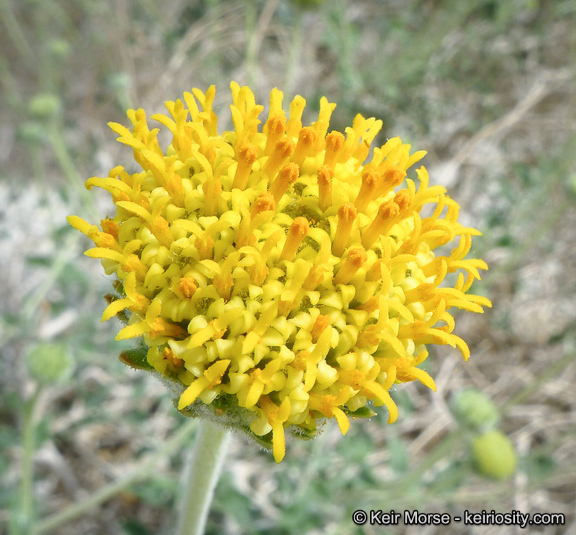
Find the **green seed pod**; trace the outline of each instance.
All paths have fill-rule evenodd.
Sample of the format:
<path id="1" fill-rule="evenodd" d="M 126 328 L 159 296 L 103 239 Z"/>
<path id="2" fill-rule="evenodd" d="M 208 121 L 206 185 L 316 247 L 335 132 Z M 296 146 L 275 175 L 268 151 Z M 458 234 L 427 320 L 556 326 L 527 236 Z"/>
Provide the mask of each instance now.
<path id="1" fill-rule="evenodd" d="M 45 384 L 54 384 L 63 383 L 71 377 L 74 366 L 74 360 L 65 346 L 57 343 L 46 342 L 34 347 L 26 356 L 26 365 L 30 375 L 39 382 Z"/>
<path id="2" fill-rule="evenodd" d="M 461 425 L 476 432 L 482 432 L 487 431 L 496 427 L 500 419 L 499 411 L 492 401 L 483 393 L 474 389 L 465 389 L 456 393 L 453 397 L 450 405 L 450 409 L 453 415 Z"/>
<path id="3" fill-rule="evenodd" d="M 481 474 L 487 477 L 498 480 L 503 480 L 509 477 L 514 473 L 517 463 L 517 457 L 512 443 L 508 437 L 499 430 L 494 429 L 483 434 L 476 436 L 472 442 L 472 458 L 477 471 Z"/>

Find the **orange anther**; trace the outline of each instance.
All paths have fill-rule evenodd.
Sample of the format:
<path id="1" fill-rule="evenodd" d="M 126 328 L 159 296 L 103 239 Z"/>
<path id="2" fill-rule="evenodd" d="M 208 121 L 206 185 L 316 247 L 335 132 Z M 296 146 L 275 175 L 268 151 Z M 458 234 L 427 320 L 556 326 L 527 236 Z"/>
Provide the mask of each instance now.
<path id="1" fill-rule="evenodd" d="M 403 180 L 406 175 L 405 171 L 404 171 L 399 168 L 394 166 L 386 170 L 383 174 L 383 178 L 380 183 L 375 197 L 380 197 L 384 195 L 400 184 Z"/>
<path id="2" fill-rule="evenodd" d="M 191 277 L 184 277 L 180 279 L 178 289 L 186 299 L 190 299 L 194 294 L 197 289 L 197 285 L 195 280 Z"/>
<path id="3" fill-rule="evenodd" d="M 276 204 L 273 195 L 267 192 L 261 192 L 250 207 L 250 214 L 252 218 L 253 218 L 260 213 L 268 211 L 274 211 Z"/>
<path id="4" fill-rule="evenodd" d="M 414 193 L 408 189 L 404 189 L 397 193 L 394 198 L 394 201 L 398 206 L 401 212 L 403 212 L 409 208 L 412 204 L 414 199 Z"/>

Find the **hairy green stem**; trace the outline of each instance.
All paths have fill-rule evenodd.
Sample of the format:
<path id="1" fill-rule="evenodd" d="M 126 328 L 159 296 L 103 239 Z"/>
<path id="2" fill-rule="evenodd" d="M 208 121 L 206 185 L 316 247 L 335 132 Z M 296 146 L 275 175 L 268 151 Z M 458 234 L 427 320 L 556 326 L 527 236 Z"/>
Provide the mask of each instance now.
<path id="1" fill-rule="evenodd" d="M 227 430 L 205 419 L 202 423 L 193 449 L 189 454 L 183 480 L 184 491 L 180 507 L 179 523 L 176 535 L 203 535 L 216 484 L 220 474 L 229 439 L 229 434 Z"/>

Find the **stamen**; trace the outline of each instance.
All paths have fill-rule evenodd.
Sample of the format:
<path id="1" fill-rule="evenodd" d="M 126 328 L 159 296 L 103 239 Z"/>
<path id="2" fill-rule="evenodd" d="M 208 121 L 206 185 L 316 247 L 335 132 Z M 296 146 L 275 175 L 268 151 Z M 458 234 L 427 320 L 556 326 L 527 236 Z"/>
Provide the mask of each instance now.
<path id="1" fill-rule="evenodd" d="M 233 279 L 231 273 L 233 268 L 237 262 L 239 253 L 233 253 L 232 255 L 228 256 L 221 266 L 221 270 L 213 279 L 213 284 L 219 295 L 227 301 L 230 299 L 233 286 Z"/>
<path id="2" fill-rule="evenodd" d="M 252 245 L 255 240 L 253 232 L 258 227 L 267 219 L 274 215 L 266 213 L 271 211 L 274 212 L 276 204 L 272 195 L 267 192 L 261 192 L 251 206 L 249 215 L 245 215 L 240 224 L 236 238 L 236 250 L 246 245 Z"/>
<path id="3" fill-rule="evenodd" d="M 335 285 L 340 284 L 348 284 L 360 268 L 367 261 L 367 255 L 365 250 L 360 248 L 350 249 L 347 258 L 335 277 L 334 282 Z"/>
<path id="4" fill-rule="evenodd" d="M 338 211 L 338 222 L 335 237 L 333 242 L 332 251 L 335 256 L 341 256 L 344 252 L 348 244 L 350 237 L 353 223 L 357 215 L 357 211 L 354 205 L 350 203 L 343 203 Z"/>
<path id="5" fill-rule="evenodd" d="M 255 262 L 248 270 L 250 278 L 253 284 L 257 286 L 262 286 L 269 272 L 269 269 L 266 264 L 266 260 L 261 257 L 263 256 L 259 256 L 255 258 Z"/>
<path id="6" fill-rule="evenodd" d="M 274 197 L 269 193 L 265 192 L 261 192 L 253 203 L 250 208 L 250 214 L 253 219 L 259 214 L 263 212 L 270 211 L 274 211 L 276 207 Z"/>
<path id="7" fill-rule="evenodd" d="M 179 340 L 183 340 L 187 336 L 187 332 L 180 326 L 170 322 L 161 317 L 157 317 L 154 321 L 150 327 L 148 334 L 150 338 L 154 339 L 160 336 L 171 337 Z"/>
<path id="8" fill-rule="evenodd" d="M 279 258 L 280 262 L 284 260 L 292 260 L 297 251 L 298 248 L 303 239 L 307 235 L 309 228 L 309 224 L 306 218 L 302 217 L 298 217 L 294 219 L 285 242 L 282 252 Z"/>
<path id="9" fill-rule="evenodd" d="M 243 190 L 246 188 L 253 163 L 258 159 L 258 150 L 255 145 L 248 143 L 241 149 L 238 155 L 238 163 L 233 181 L 232 188 L 237 188 Z"/>
<path id="10" fill-rule="evenodd" d="M 130 254 L 123 264 L 123 269 L 127 272 L 135 272 L 138 279 L 143 280 L 148 272 L 148 268 L 141 260 L 136 254 Z"/>
<path id="11" fill-rule="evenodd" d="M 378 188 L 377 187 L 376 197 L 381 197 L 385 195 L 394 188 L 398 186 L 403 180 L 406 175 L 405 171 L 395 166 L 388 169 L 384 172 Z"/>
<path id="12" fill-rule="evenodd" d="M 191 277 L 184 277 L 180 279 L 178 289 L 186 299 L 191 299 L 197 289 L 197 285 L 195 279 Z"/>
<path id="13" fill-rule="evenodd" d="M 213 179 L 215 178 L 207 180 L 202 187 L 205 197 L 205 216 L 214 216 L 218 215 L 218 203 L 221 197 L 222 191 L 222 187 L 219 179 Z"/>
<path id="14" fill-rule="evenodd" d="M 261 252 L 253 255 L 255 262 L 248 270 L 252 283 L 257 286 L 262 286 L 269 272 L 269 269 L 267 265 L 268 258 L 271 252 L 284 235 L 283 229 L 279 229 L 272 234 L 266 241 Z"/>
<path id="15" fill-rule="evenodd" d="M 316 289 L 319 284 L 323 282 L 326 269 L 324 266 L 318 265 L 314 265 L 311 269 L 309 273 L 302 286 L 305 290 L 312 291 Z"/>
<path id="16" fill-rule="evenodd" d="M 282 197 L 289 187 L 291 185 L 295 182 L 299 175 L 299 166 L 292 162 L 283 167 L 270 187 L 270 193 L 276 203 L 279 203 Z"/>
<path id="17" fill-rule="evenodd" d="M 296 147 L 292 156 L 292 161 L 301 167 L 302 167 L 306 158 L 317 139 L 317 131 L 312 127 L 303 127 L 299 133 L 299 138 Z"/>
<path id="18" fill-rule="evenodd" d="M 381 260 L 377 260 L 370 268 L 367 272 L 366 275 L 366 281 L 369 282 L 380 280 L 382 276 L 381 272 L 381 268 L 383 261 Z"/>
<path id="19" fill-rule="evenodd" d="M 173 350 L 167 346 L 162 353 L 163 358 L 169 361 L 169 365 L 171 365 L 173 369 L 178 368 L 182 368 L 184 365 L 184 360 L 181 359 L 175 356 Z"/>
<path id="20" fill-rule="evenodd" d="M 379 302 L 380 294 L 373 296 L 369 299 L 362 305 L 358 307 L 359 310 L 363 310 L 369 313 L 373 312 L 379 308 Z"/>
<path id="21" fill-rule="evenodd" d="M 369 203 L 375 196 L 376 189 L 381 178 L 377 172 L 373 170 L 365 170 L 362 175 L 362 184 L 355 202 L 356 209 L 361 212 L 365 210 Z"/>
<path id="22" fill-rule="evenodd" d="M 295 143 L 287 138 L 285 137 L 277 142 L 273 151 L 268 158 L 263 168 L 263 172 L 267 174 L 270 182 L 272 181 L 282 164 L 293 152 L 295 147 Z"/>
<path id="23" fill-rule="evenodd" d="M 362 244 L 365 249 L 369 249 L 372 245 L 379 237 L 382 234 L 388 231 L 395 222 L 396 217 L 399 215 L 400 211 L 398 206 L 394 201 L 389 201 L 385 203 L 382 203 L 374 220 L 363 233 L 362 238 Z"/>
<path id="24" fill-rule="evenodd" d="M 322 333 L 330 324 L 330 318 L 326 315 L 320 314 L 317 318 L 311 331 L 310 331 L 313 343 L 317 343 L 318 339 Z"/>
<path id="25" fill-rule="evenodd" d="M 412 204 L 414 200 L 414 193 L 408 189 L 404 189 L 397 193 L 394 198 L 394 202 L 399 206 L 400 212 L 406 211 Z"/>
<path id="26" fill-rule="evenodd" d="M 117 241 L 118 237 L 119 224 L 114 221 L 110 219 L 101 220 L 101 226 L 105 234 L 109 234 L 114 237 Z M 103 245 L 98 245 L 101 246 Z"/>
<path id="27" fill-rule="evenodd" d="M 281 116 L 276 116 L 269 119 L 266 125 L 268 129 L 268 135 L 266 144 L 263 155 L 268 156 L 270 155 L 277 143 L 285 132 L 286 128 L 286 121 L 285 117 Z"/>
<path id="28" fill-rule="evenodd" d="M 195 247 L 197 248 L 200 260 L 211 259 L 213 258 L 214 241 L 207 231 L 204 231 L 202 237 L 196 237 L 195 243 Z"/>
<path id="29" fill-rule="evenodd" d="M 327 165 L 323 165 L 318 170 L 319 199 L 319 206 L 321 211 L 324 212 L 332 205 L 332 179 L 334 175 L 333 169 Z"/>
<path id="30" fill-rule="evenodd" d="M 296 136 L 302 127 L 302 114 L 304 110 L 306 104 L 306 100 L 300 95 L 296 95 L 293 99 L 290 105 L 289 110 L 289 116 L 290 118 L 287 124 L 287 129 L 286 134 L 291 138 Z"/>
<path id="31" fill-rule="evenodd" d="M 378 332 L 374 325 L 372 325 L 359 333 L 356 343 L 357 347 L 362 348 L 366 348 L 372 346 L 376 346 L 380 343 L 380 339 L 378 335 Z"/>
<path id="32" fill-rule="evenodd" d="M 326 148 L 324 160 L 324 164 L 334 168 L 338 160 L 339 155 L 345 143 L 345 139 L 344 135 L 340 132 L 336 131 L 332 131 L 326 138 Z"/>
<path id="33" fill-rule="evenodd" d="M 153 219 L 150 229 L 160 244 L 168 248 L 169 248 L 174 239 L 170 231 L 168 221 L 163 217 L 159 215 Z"/>

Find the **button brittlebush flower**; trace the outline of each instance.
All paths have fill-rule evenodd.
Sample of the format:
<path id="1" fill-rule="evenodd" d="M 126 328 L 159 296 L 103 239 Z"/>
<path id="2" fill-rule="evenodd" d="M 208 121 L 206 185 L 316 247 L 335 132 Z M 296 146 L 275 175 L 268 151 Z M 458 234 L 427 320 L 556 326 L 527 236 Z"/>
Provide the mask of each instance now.
<path id="1" fill-rule="evenodd" d="M 324 420 L 334 418 L 345 435 L 351 418 L 369 416 L 372 406 L 386 406 L 392 423 L 398 411 L 388 391 L 396 383 L 417 380 L 434 390 L 434 379 L 417 367 L 428 355 L 426 344 L 449 344 L 469 356 L 467 344 L 454 333 L 453 307 L 480 313 L 490 300 L 467 292 L 486 265 L 481 259 L 467 258 L 473 237 L 481 233 L 458 222 L 458 206 L 441 186 L 429 186 L 426 168 L 416 169 L 416 179 L 408 177 L 409 169 L 425 155 L 394 137 L 367 154 L 383 123 L 358 115 L 344 133 L 327 130 L 335 106 L 322 97 L 317 121 L 308 126 L 301 125 L 305 100 L 297 95 L 290 104 L 288 117 L 282 106 L 282 91 L 271 91 L 268 117 L 260 128 L 263 106 L 257 104 L 250 88 L 231 83 L 233 130 L 219 134 L 213 104 L 215 88 L 184 94 L 184 101 L 166 102 L 169 114 L 151 116 L 172 133 L 172 141 L 164 153 L 157 140 L 158 129 L 149 129 L 144 110 L 129 110 L 132 129 L 111 122 L 120 142 L 131 147 L 142 171 L 132 174 L 116 166 L 108 177 L 88 179 L 87 188 L 100 187 L 110 192 L 117 208 L 115 217 L 102 221 L 102 231 L 76 216 L 68 217 L 70 224 L 96 242 L 86 254 L 100 259 L 107 274 L 117 277 L 117 295 L 111 299 L 102 319 L 118 316 L 126 322 L 117 338 L 140 338 L 147 355 L 136 364 L 135 353 L 123 352 L 123 361 L 159 373 L 177 393 L 177 408 L 186 415 L 206 417 L 244 431 L 259 443 L 271 448 L 278 463 L 285 455 L 285 435 L 313 438 Z M 449 273 L 457 273 L 453 287 L 446 284 Z M 449 254 L 443 246 L 456 243 Z"/>

